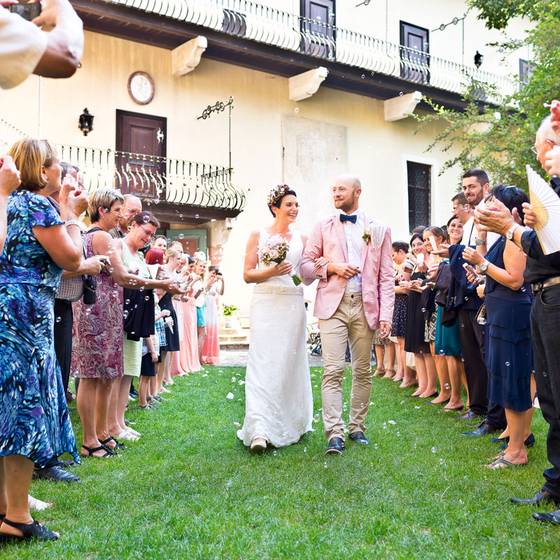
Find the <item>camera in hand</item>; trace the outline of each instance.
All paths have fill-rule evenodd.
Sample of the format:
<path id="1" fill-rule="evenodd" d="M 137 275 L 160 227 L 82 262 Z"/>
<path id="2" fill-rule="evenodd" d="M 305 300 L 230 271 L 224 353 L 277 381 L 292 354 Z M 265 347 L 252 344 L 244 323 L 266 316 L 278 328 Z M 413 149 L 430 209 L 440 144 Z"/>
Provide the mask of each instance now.
<path id="1" fill-rule="evenodd" d="M 34 19 L 40 15 L 41 11 L 41 4 L 37 0 L 32 2 L 1 2 L 2 6 L 9 10 L 9 11 L 17 14 L 25 19 L 30 21 Z"/>

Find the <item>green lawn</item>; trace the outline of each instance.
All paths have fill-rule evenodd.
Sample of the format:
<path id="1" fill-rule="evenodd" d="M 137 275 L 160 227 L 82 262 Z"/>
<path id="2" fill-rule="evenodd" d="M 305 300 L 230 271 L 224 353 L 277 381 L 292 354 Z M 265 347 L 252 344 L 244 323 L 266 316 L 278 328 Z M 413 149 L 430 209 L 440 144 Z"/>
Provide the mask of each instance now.
<path id="1" fill-rule="evenodd" d="M 150 559 L 241 558 L 245 559 L 290 558 L 376 558 L 539 559 L 560 557 L 560 530 L 531 520 L 531 508 L 510 506 L 508 499 L 511 495 L 530 495 L 540 487 L 545 460 L 545 425 L 538 411 L 534 427 L 538 445 L 530 451 L 530 466 L 514 470 L 490 471 L 482 466 L 498 451 L 488 440 L 474 441 L 460 436 L 463 423 L 453 414 L 412 398 L 390 381 L 376 379 L 368 421 L 371 445 L 367 448 L 350 445 L 342 457 L 326 457 L 318 413 L 314 431 L 297 445 L 260 456 L 251 456 L 235 438 L 236 423 L 242 422 L 244 387 L 239 384 L 244 369 L 213 367 L 200 374 L 177 380 L 172 396 L 154 412 L 132 410 L 130 417 L 144 437 L 112 460 L 86 460 L 76 471 L 82 479 L 82 484 L 33 483 L 33 495 L 55 503 L 55 507 L 36 516 L 63 536 L 57 543 L 7 547 L 0 551 L 0 558 L 43 560 L 49 558 L 135 558 Z M 319 369 L 312 370 L 316 410 L 320 409 Z M 225 399 L 230 390 L 236 399 Z"/>

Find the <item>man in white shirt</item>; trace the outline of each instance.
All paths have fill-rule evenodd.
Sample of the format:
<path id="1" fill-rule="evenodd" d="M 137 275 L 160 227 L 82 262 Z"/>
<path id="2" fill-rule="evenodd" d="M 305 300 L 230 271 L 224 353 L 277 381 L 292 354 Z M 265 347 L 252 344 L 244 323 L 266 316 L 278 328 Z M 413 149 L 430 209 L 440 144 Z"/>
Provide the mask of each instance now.
<path id="1" fill-rule="evenodd" d="M 460 339 L 469 392 L 470 410 L 462 417 L 467 420 L 477 417 L 483 418 L 482 422 L 475 430 L 463 433 L 468 436 L 478 437 L 506 428 L 505 414 L 503 408 L 489 404 L 487 391 L 488 375 L 483 355 L 484 339 L 484 329 L 477 321 L 477 315 L 482 303 L 475 294 L 466 295 L 462 304 L 458 311 Z M 490 191 L 489 177 L 483 169 L 472 169 L 465 172 L 463 176 L 463 193 L 468 204 L 473 209 L 481 205 Z M 464 234 L 461 244 L 466 247 L 486 246 L 487 250 L 499 239 L 499 235 L 489 233 L 486 239 L 479 239 L 472 214 L 464 225 Z M 454 251 L 452 247 L 449 254 L 453 255 Z M 461 253 L 463 249 L 459 247 Z"/>

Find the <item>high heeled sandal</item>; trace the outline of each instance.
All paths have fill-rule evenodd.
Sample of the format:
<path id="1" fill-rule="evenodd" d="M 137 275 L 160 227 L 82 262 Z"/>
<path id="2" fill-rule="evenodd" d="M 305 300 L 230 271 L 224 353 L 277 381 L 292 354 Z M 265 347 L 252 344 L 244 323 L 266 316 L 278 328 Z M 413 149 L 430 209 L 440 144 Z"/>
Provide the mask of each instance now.
<path id="1" fill-rule="evenodd" d="M 109 448 L 103 445 L 93 448 L 82 445 L 81 447 L 87 451 L 87 457 L 100 458 L 108 458 L 114 456 L 115 452 Z M 95 453 L 100 451 L 104 451 L 104 455 L 95 455 Z"/>
<path id="2" fill-rule="evenodd" d="M 99 440 L 101 444 L 102 445 L 108 448 L 113 452 L 117 449 L 124 449 L 126 448 L 125 444 L 122 443 L 117 440 L 114 437 L 110 436 L 109 437 L 103 440 Z M 114 442 L 115 444 L 114 448 L 112 448 L 106 444 L 111 443 L 109 442 Z"/>
<path id="3" fill-rule="evenodd" d="M 0 533 L 0 542 L 4 543 L 30 540 L 49 541 L 57 540 L 59 538 L 59 534 L 49 529 L 36 521 L 29 524 L 13 522 L 4 516 L 2 520 L 2 523 L 22 532 L 22 536 L 8 534 L 4 533 Z"/>

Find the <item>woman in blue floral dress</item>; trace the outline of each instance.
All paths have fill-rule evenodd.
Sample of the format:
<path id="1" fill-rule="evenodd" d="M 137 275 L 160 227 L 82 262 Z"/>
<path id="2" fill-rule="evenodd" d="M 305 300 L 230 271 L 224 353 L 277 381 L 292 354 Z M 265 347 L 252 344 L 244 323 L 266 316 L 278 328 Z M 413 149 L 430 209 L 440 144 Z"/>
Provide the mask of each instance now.
<path id="1" fill-rule="evenodd" d="M 44 170 L 54 155 L 49 145 L 43 141 L 27 139 L 17 142 L 9 152 L 21 174 L 21 188 L 10 196 L 7 209 L 8 223 L 7 236 L 0 258 L 0 509 L 0 540 L 36 538 L 44 540 L 56 539 L 58 535 L 32 520 L 27 501 L 34 464 L 42 465 L 51 458 L 69 452 L 79 461 L 53 341 L 54 299 L 63 269 L 76 270 L 81 262 L 81 239 L 78 224 L 73 222 L 87 203 L 86 195 L 65 184 L 60 197 L 61 216 L 67 220 L 66 226 L 48 199 Z"/>

